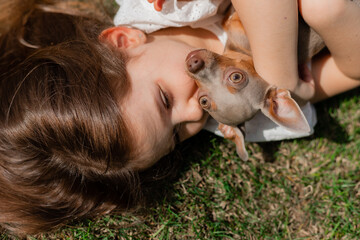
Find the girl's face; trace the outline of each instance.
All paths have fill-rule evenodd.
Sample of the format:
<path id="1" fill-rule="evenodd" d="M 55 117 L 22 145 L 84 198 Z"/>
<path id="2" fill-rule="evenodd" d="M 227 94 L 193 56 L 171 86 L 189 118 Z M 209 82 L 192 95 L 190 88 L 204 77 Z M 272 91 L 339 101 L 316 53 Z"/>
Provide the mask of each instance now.
<path id="1" fill-rule="evenodd" d="M 185 60 L 188 53 L 196 49 L 183 42 L 167 38 L 155 39 L 157 40 L 150 39 L 136 44 L 132 47 L 126 47 L 125 50 L 129 58 L 127 65 L 128 76 L 131 83 L 131 91 L 124 100 L 122 104 L 122 108 L 130 122 L 137 144 L 136 148 L 140 156 L 137 160 L 133 160 L 129 163 L 129 167 L 136 169 L 144 169 L 151 166 L 162 157 L 174 149 L 176 143 L 184 140 L 194 135 L 200 131 L 206 122 L 207 114 L 203 111 L 198 102 L 197 95 L 198 88 L 193 80 L 185 73 Z"/>

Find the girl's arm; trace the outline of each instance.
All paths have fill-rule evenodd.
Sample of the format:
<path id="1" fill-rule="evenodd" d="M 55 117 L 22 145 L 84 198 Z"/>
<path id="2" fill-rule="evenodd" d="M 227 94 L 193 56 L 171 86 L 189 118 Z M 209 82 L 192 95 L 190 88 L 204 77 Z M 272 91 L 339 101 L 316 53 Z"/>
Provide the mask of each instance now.
<path id="1" fill-rule="evenodd" d="M 333 57 L 328 53 L 323 53 L 314 57 L 312 61 L 312 74 L 315 80 L 316 94 L 311 100 L 311 102 L 315 103 L 336 95 L 342 93 L 360 86 L 360 82 L 358 79 L 352 78 L 346 75 L 340 70 L 335 61 Z"/>
<path id="2" fill-rule="evenodd" d="M 249 40 L 253 56 L 255 68 L 259 74 L 267 81 L 272 84 L 289 89 L 299 97 L 306 100 L 310 99 L 315 93 L 313 82 L 307 82 L 300 80 L 298 74 L 297 51 L 298 27 L 298 9 L 297 0 L 239 0 L 232 0 L 232 3 L 239 15 L 244 27 Z"/>

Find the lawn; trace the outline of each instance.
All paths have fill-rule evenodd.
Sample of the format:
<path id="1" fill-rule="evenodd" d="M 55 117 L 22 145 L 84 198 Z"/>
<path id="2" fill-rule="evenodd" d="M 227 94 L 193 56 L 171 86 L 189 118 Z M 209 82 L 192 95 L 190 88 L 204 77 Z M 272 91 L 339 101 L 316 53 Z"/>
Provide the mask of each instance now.
<path id="1" fill-rule="evenodd" d="M 37 236 L 36 239 L 358 239 L 360 235 L 360 176 L 359 172 L 360 126 L 360 89 L 356 89 L 315 105 L 317 110 L 318 122 L 313 136 L 301 139 L 262 144 L 251 143 L 247 144 L 250 161 L 244 162 L 238 158 L 233 144 L 210 133 L 203 132 L 184 144 L 184 159 L 178 174 L 159 183 L 159 191 L 154 194 L 154 200 L 144 208 L 131 213 L 115 213 L 97 218 L 70 223 L 54 232 Z M 0 234 L 0 239 L 8 239 L 12 237 Z"/>
<path id="2" fill-rule="evenodd" d="M 185 145 L 184 161 L 178 175 L 159 184 L 160 191 L 155 195 L 159 197 L 145 208 L 129 214 L 115 214 L 68 224 L 55 232 L 36 237 L 42 239 L 357 239 L 360 234 L 360 179 L 359 170 L 360 128 L 359 119 L 360 89 L 356 89 L 316 105 L 319 120 L 313 136 L 307 138 L 271 143 L 264 147 L 254 143 L 246 145 L 250 156 L 249 162 L 243 162 L 237 157 L 233 144 L 204 131 Z M 3 234 L 2 239 L 9 238 Z"/>

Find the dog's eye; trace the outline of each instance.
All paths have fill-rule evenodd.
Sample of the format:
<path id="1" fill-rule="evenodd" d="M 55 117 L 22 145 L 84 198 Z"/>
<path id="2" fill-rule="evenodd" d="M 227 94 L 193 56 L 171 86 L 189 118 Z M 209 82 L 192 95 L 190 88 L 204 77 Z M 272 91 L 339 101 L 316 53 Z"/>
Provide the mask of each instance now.
<path id="1" fill-rule="evenodd" d="M 229 76 L 229 80 L 233 83 L 239 83 L 243 81 L 244 77 L 245 76 L 241 73 L 239 72 L 235 72 L 233 73 Z"/>
<path id="2" fill-rule="evenodd" d="M 206 109 L 210 108 L 211 104 L 208 98 L 206 97 L 208 96 L 203 96 L 199 98 L 199 104 L 200 104 L 202 108 Z"/>

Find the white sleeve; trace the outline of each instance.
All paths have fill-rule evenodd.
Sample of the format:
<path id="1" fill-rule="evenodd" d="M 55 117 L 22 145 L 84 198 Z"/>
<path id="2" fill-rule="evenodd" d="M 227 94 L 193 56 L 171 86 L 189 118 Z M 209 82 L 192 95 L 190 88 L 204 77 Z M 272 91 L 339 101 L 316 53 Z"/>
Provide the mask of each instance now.
<path id="1" fill-rule="evenodd" d="M 300 108 L 302 110 L 309 124 L 311 131 L 308 133 L 301 134 L 292 132 L 276 124 L 259 111 L 253 118 L 245 123 L 245 141 L 250 142 L 260 142 L 275 141 L 305 137 L 312 135 L 314 131 L 314 128 L 317 122 L 316 110 L 312 104 L 308 103 Z M 221 132 L 217 129 L 218 123 L 214 119 L 210 117 L 205 126 L 204 125 L 204 129 L 214 133 L 219 136 L 223 136 Z"/>
<path id="2" fill-rule="evenodd" d="M 173 27 L 190 26 L 195 28 L 207 26 L 219 21 L 223 17 L 218 14 L 218 9 L 226 5 L 230 4 L 230 0 L 199 0 L 187 1 L 167 0 L 164 4 L 161 12 L 157 12 L 152 5 L 145 0 L 116 0 L 120 7 L 114 18 L 114 25 L 122 25 L 137 28 L 147 33 L 150 33 L 157 30 L 168 27 Z"/>

